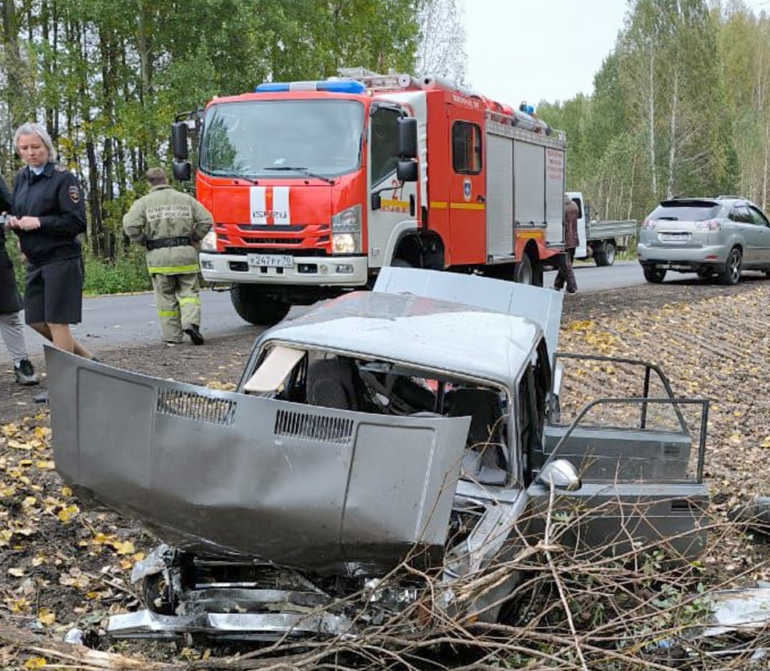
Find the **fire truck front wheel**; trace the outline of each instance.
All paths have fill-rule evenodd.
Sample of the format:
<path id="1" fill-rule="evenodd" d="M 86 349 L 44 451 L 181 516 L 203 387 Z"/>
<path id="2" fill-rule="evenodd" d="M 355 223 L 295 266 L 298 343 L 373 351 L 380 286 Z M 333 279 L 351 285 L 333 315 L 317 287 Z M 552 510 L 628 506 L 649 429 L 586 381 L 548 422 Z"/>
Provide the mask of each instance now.
<path id="1" fill-rule="evenodd" d="M 233 284 L 230 291 L 232 304 L 239 316 L 246 321 L 257 326 L 270 326 L 278 323 L 287 315 L 291 307 L 290 303 L 273 296 L 268 295 L 258 286 L 247 284 Z"/>

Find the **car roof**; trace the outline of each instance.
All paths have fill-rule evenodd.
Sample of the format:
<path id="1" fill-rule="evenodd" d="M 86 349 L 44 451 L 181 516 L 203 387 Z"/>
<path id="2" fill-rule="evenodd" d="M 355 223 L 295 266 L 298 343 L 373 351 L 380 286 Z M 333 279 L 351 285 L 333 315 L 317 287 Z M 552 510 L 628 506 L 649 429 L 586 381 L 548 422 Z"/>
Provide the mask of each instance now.
<path id="1" fill-rule="evenodd" d="M 543 333 L 540 327 L 529 319 L 492 310 L 405 293 L 355 292 L 317 305 L 301 316 L 282 322 L 268 331 L 260 338 L 259 345 L 276 341 L 309 349 L 322 349 L 365 357 L 378 358 L 495 382 L 512 389 L 522 369 L 528 364 Z"/>

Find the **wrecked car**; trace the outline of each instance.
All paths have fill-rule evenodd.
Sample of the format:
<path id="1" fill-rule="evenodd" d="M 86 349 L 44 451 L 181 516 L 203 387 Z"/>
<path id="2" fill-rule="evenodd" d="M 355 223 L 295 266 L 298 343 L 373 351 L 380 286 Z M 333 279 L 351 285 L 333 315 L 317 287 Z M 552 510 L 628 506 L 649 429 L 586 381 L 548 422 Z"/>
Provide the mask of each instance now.
<path id="1" fill-rule="evenodd" d="M 477 622 L 496 622 L 518 577 L 514 569 L 473 594 L 452 588 L 458 581 L 499 566 L 501 558 L 514 556 L 528 535 L 540 533 L 544 517 L 555 510 L 580 515 L 573 541 L 602 549 L 669 539 L 672 552 L 689 560 L 705 545 L 703 463 L 708 402 L 675 397 L 664 374 L 651 364 L 631 360 L 556 354 L 562 296 L 554 291 L 480 277 L 401 268 L 385 268 L 372 291 L 350 293 L 315 307 L 262 333 L 252 349 L 236 391 L 223 391 L 132 373 L 47 348 L 55 467 L 84 503 L 108 507 L 142 523 L 164 543 L 134 568 L 134 579 L 141 582 L 146 609 L 112 616 L 107 632 L 117 638 L 173 638 L 184 633 L 223 639 L 272 640 L 288 635 L 352 635 L 411 607 L 420 594 L 418 576 L 435 576 L 432 606 Z M 635 380 L 631 397 L 598 396 L 579 409 L 569 407 L 567 365 L 577 362 L 609 393 L 619 378 Z M 696 409 L 694 422 L 683 410 Z"/>

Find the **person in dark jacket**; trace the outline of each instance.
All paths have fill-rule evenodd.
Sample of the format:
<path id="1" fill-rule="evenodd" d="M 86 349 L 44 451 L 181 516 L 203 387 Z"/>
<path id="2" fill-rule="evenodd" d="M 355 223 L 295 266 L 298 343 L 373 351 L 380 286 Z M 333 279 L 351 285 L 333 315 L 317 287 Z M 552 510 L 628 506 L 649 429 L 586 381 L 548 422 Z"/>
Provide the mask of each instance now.
<path id="1" fill-rule="evenodd" d="M 80 242 L 77 236 L 86 230 L 86 218 L 82 192 L 74 175 L 56 163 L 56 153 L 49 135 L 43 127 L 35 123 L 25 123 L 16 130 L 14 140 L 16 151 L 26 166 L 17 173 L 13 182 L 12 216 L 8 220 L 8 226 L 18 234 L 22 251 L 28 262 L 24 302 L 26 323 L 60 349 L 90 359 L 95 357 L 71 335 L 70 325 L 81 322 L 83 274 Z M 47 397 L 41 396 L 36 401 L 46 401 Z"/>
<path id="2" fill-rule="evenodd" d="M 572 258 L 575 250 L 579 243 L 577 225 L 579 214 L 578 205 L 565 193 L 564 198 L 564 205 L 563 226 L 565 251 L 559 255 L 557 261 L 558 272 L 554 284 L 554 290 L 561 290 L 566 280 L 567 293 L 576 293 L 577 285 L 572 264 Z"/>
<path id="3" fill-rule="evenodd" d="M 0 333 L 7 348 L 13 360 L 15 377 L 18 383 L 24 385 L 37 385 L 38 381 L 34 368 L 28 356 L 23 323 L 19 312 L 23 307 L 17 286 L 12 262 L 6 250 L 4 227 L 0 227 Z M 11 209 L 11 195 L 4 180 L 0 176 L 0 210 L 5 216 Z"/>

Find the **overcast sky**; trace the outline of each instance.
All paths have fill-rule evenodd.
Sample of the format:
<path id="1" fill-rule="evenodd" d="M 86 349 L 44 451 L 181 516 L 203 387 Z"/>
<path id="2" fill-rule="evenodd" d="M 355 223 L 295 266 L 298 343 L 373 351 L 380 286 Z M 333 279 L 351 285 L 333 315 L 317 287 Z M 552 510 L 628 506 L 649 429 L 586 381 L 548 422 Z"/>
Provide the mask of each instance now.
<path id="1" fill-rule="evenodd" d="M 466 79 L 473 89 L 491 99 L 516 106 L 524 100 L 535 106 L 543 99 L 551 102 L 568 100 L 581 92 L 591 96 L 593 89 L 593 77 L 599 70 L 605 57 L 613 50 L 618 33 L 622 29 L 628 3 L 624 0 L 458 0 L 464 11 L 468 65 Z M 770 0 L 743 0 L 758 12 L 763 9 L 770 13 Z"/>

